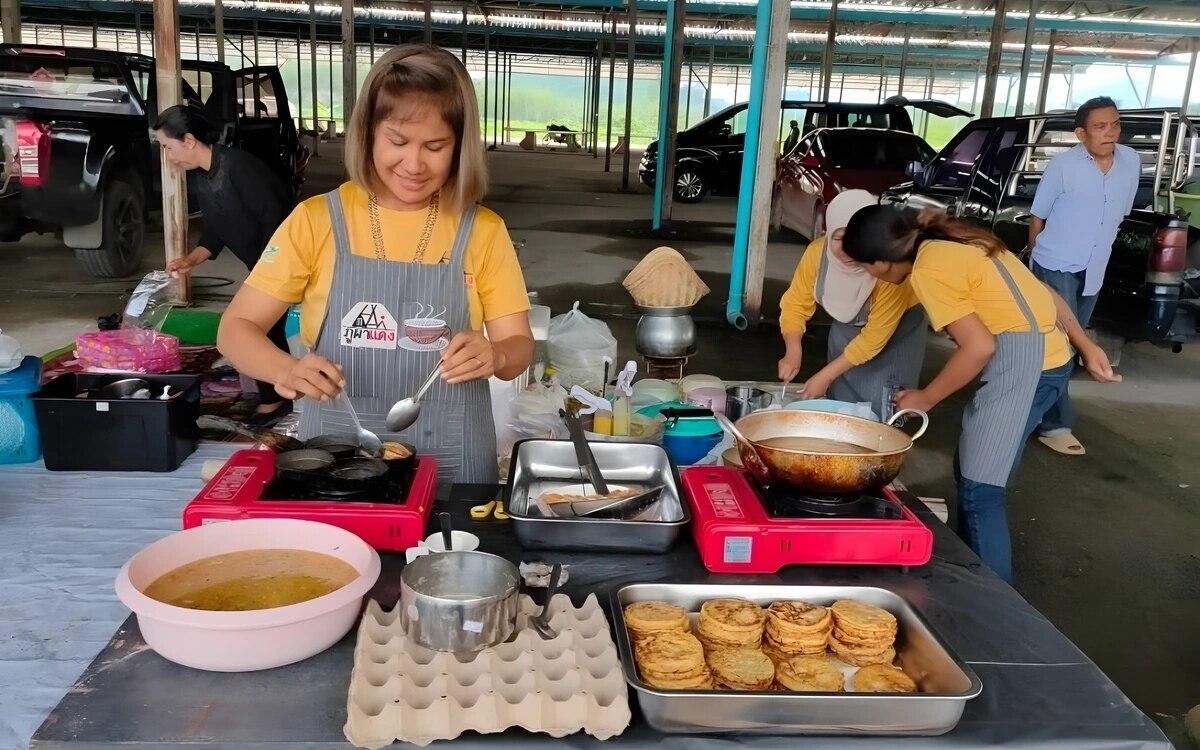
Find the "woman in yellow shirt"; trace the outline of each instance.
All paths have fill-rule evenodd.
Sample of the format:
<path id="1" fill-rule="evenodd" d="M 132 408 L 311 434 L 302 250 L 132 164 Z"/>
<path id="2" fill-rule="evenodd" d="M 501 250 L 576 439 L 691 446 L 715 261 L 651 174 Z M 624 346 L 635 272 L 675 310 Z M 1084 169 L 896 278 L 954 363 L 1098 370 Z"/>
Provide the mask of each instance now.
<path id="1" fill-rule="evenodd" d="M 827 343 L 827 365 L 806 382 L 799 396 L 805 399 L 823 398 L 827 392 L 834 399 L 855 403 L 870 402 L 875 413 L 886 419 L 893 390 L 916 386 L 923 362 L 928 328 L 926 318 L 907 281 L 899 285 L 877 280 L 843 253 L 843 237 L 846 225 L 858 210 L 878 203 L 876 197 L 864 190 L 851 190 L 838 194 L 826 209 L 827 234 L 809 244 L 781 301 L 781 329 L 786 351 L 778 366 L 778 376 L 787 384 L 799 373 L 802 357 L 802 336 L 819 303 L 833 319 Z"/>
<path id="2" fill-rule="evenodd" d="M 347 130 L 345 158 L 350 180 L 332 193 L 305 201 L 284 221 L 222 319 L 218 340 L 221 351 L 246 375 L 274 383 L 284 397 L 305 396 L 299 429 L 302 440 L 320 434 L 354 434 L 349 415 L 334 400 L 344 389 L 364 425 L 386 439 L 403 439 L 438 460 L 440 481 L 494 482 L 497 474 L 495 437 L 487 378 L 512 379 L 530 366 L 533 349 L 526 290 L 514 248 L 501 218 L 476 204 L 486 193 L 487 173 L 473 83 L 459 59 L 441 49 L 407 44 L 384 53 L 368 73 Z M 312 351 L 298 360 L 268 345 L 265 333 L 290 305 L 300 303 L 302 340 Z M 419 422 L 400 435 L 388 434 L 383 421 L 392 403 L 416 392 L 435 367 L 442 375 L 424 397 Z"/>
<path id="3" fill-rule="evenodd" d="M 1094 378 L 1107 383 L 1118 380 L 1102 350 L 1089 339 L 1063 299 L 1041 282 L 991 233 L 932 212 L 918 214 L 892 206 L 875 206 L 858 212 L 849 223 L 843 240 L 846 253 L 879 279 L 899 283 L 908 279 L 935 329 L 948 331 L 958 347 L 941 371 L 925 388 L 900 392 L 896 406 L 927 411 L 980 376 L 983 383 L 966 409 L 955 461 L 959 535 L 1005 581 L 1012 580 L 1011 549 L 1006 510 L 1006 488 L 1018 464 L 1024 444 L 1067 385 L 1071 373 L 1069 340 L 1078 350 Z"/>

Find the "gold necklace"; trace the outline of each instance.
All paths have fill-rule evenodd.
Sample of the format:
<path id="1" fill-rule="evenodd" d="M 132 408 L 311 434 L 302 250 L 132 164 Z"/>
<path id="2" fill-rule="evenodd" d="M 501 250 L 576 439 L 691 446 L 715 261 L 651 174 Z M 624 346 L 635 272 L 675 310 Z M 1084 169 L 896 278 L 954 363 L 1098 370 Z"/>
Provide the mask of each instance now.
<path id="1" fill-rule="evenodd" d="M 421 263 L 426 254 L 439 213 L 440 193 L 435 192 L 431 197 L 424 226 L 418 242 L 414 262 Z M 379 214 L 379 206 L 376 193 L 369 193 L 368 202 L 370 225 L 377 260 L 386 260 L 386 253 Z"/>

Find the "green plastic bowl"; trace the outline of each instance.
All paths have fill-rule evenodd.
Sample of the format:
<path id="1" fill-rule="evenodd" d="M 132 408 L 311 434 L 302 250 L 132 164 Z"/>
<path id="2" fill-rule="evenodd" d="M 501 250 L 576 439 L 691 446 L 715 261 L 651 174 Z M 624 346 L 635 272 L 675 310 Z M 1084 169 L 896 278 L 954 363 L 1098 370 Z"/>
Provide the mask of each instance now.
<path id="1" fill-rule="evenodd" d="M 717 435 L 723 430 L 714 418 L 707 418 L 689 418 L 677 420 L 675 425 L 666 429 L 664 433 L 666 436 L 679 437 L 695 437 Z M 664 411 L 670 409 L 695 409 L 700 407 L 676 402 L 657 404 L 640 409 L 637 413 L 650 417 L 658 416 Z"/>
<path id="2" fill-rule="evenodd" d="M 160 332 L 177 337 L 182 345 L 193 346 L 211 346 L 216 344 L 217 332 L 221 318 L 221 313 L 216 311 L 196 310 L 181 308 L 173 308 L 168 314 Z"/>

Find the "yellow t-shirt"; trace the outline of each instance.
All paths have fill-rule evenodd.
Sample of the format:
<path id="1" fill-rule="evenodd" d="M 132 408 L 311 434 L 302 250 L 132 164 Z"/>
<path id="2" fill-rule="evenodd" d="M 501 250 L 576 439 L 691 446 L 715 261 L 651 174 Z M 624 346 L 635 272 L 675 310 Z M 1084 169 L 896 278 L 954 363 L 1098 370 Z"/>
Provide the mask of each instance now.
<path id="1" fill-rule="evenodd" d="M 323 195 L 302 202 L 276 231 L 265 252 L 245 282 L 255 289 L 288 304 L 300 303 L 301 337 L 306 346 L 314 346 L 324 318 L 335 265 L 334 237 L 326 199 Z M 530 306 L 519 261 L 503 220 L 491 210 L 479 207 L 465 256 L 464 277 L 472 327 L 478 331 L 486 321 L 529 310 Z M 379 217 L 388 261 L 414 262 L 419 239 L 427 217 L 426 211 L 395 211 L 379 208 Z M 350 181 L 338 188 L 345 212 L 352 253 L 374 258 L 375 248 L 370 226 L 367 191 Z M 461 217 L 442 208 L 434 227 L 423 263 L 448 262 Z"/>
<path id="2" fill-rule="evenodd" d="M 982 248 L 972 245 L 946 241 L 928 241 L 921 246 L 910 277 L 913 289 L 923 305 L 934 328 L 940 330 L 972 313 L 978 316 L 991 333 L 1028 332 L 1030 327 L 1008 285 L 993 261 Z M 1009 272 L 1025 299 L 1041 331 L 1047 334 L 1043 370 L 1049 370 L 1065 364 L 1071 357 L 1069 342 L 1065 334 L 1057 325 L 1057 314 L 1050 292 L 1013 253 L 1004 252 L 997 258 Z"/>
<path id="3" fill-rule="evenodd" d="M 878 280 L 869 298 L 870 304 L 867 320 L 857 336 L 848 344 L 843 353 L 853 365 L 859 366 L 877 356 L 886 346 L 905 312 L 918 303 L 908 282 L 898 285 Z M 819 238 L 809 244 L 797 266 L 792 282 L 782 298 L 780 324 L 783 333 L 804 333 L 816 307 L 815 291 L 824 250 L 824 238 Z"/>

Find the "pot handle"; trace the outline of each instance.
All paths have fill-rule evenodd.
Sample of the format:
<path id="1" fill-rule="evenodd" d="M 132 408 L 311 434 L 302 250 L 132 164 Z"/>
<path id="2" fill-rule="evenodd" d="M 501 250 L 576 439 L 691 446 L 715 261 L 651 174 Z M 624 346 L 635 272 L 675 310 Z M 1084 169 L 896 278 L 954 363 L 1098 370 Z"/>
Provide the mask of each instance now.
<path id="1" fill-rule="evenodd" d="M 906 409 L 897 412 L 886 422 L 890 426 L 894 426 L 898 420 L 907 415 L 914 415 L 921 418 L 922 424 L 915 434 L 911 436 L 911 440 L 915 442 L 919 438 L 924 435 L 929 425 L 929 417 L 925 412 L 914 409 Z"/>

